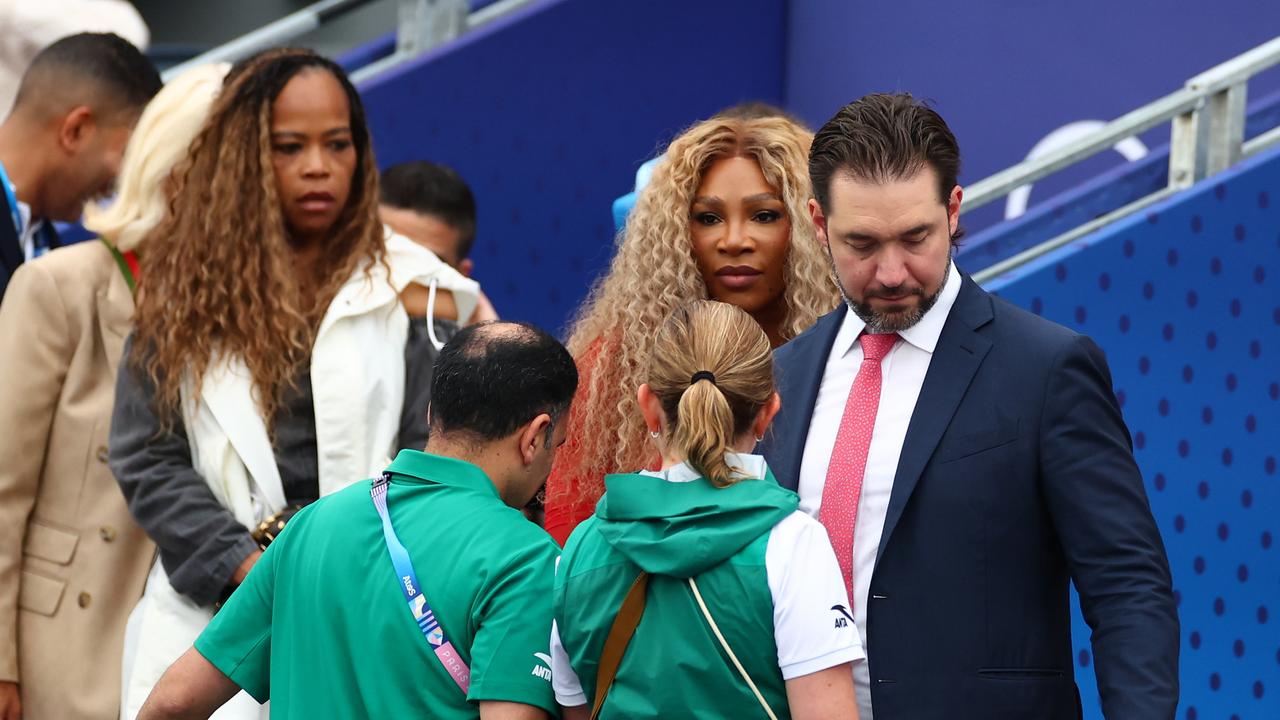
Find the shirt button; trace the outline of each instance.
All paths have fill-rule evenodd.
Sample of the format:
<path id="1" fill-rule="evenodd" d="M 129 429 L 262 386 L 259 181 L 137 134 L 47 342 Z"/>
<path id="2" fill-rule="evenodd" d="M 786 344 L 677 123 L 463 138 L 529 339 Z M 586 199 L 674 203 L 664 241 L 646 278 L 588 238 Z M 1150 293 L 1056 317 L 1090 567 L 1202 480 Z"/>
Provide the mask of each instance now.
<path id="1" fill-rule="evenodd" d="M 96 452 L 96 457 L 99 462 L 105 464 L 108 462 L 108 447 L 104 445 L 105 446 L 99 446 Z"/>
<path id="2" fill-rule="evenodd" d="M 109 526 L 104 526 L 100 528 L 99 533 L 102 540 L 109 543 L 113 541 L 116 537 L 116 530 Z"/>
<path id="3" fill-rule="evenodd" d="M 92 598 L 90 594 L 86 592 L 81 592 L 78 597 L 78 603 L 81 608 L 87 608 L 91 603 Z"/>

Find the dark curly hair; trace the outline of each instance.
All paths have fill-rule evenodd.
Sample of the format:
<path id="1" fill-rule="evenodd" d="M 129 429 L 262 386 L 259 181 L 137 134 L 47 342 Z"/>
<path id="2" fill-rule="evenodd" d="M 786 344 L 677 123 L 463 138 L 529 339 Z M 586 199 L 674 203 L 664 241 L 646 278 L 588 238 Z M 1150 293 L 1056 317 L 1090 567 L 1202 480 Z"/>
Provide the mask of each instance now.
<path id="1" fill-rule="evenodd" d="M 269 426 L 308 360 L 320 321 L 339 288 L 362 266 L 367 274 L 376 262 L 386 264 L 384 231 L 377 214 L 378 176 L 362 102 L 343 70 L 330 60 L 304 49 L 275 49 L 254 56 L 231 70 L 208 120 L 175 173 L 174 193 L 168 214 L 145 242 L 132 358 L 156 384 L 157 412 L 166 419 L 179 409 L 183 382 L 189 376 L 198 384 L 211 364 L 223 354 L 242 358 L 252 376 L 255 398 Z M 312 278 L 297 277 L 273 169 L 271 136 L 272 104 L 293 77 L 309 68 L 328 72 L 340 83 L 349 102 L 351 135 L 358 159 L 349 198 L 329 234 Z"/>

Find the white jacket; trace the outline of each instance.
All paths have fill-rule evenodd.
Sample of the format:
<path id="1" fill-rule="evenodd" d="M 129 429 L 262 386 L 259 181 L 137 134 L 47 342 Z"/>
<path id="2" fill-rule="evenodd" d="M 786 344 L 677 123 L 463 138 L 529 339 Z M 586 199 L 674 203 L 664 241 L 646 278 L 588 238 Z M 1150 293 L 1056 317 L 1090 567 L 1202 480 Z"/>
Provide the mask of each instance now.
<path id="1" fill-rule="evenodd" d="M 361 269 L 340 289 L 323 318 L 313 349 L 310 369 L 314 398 L 320 494 L 324 496 L 382 471 L 395 450 L 404 395 L 404 348 L 408 332 L 408 317 L 397 296 L 411 281 L 425 286 L 433 281 L 453 293 L 461 321 L 468 319 L 475 307 L 479 287 L 440 261 L 429 251 L 396 234 L 387 242 L 390 279 L 381 264 L 375 264 L 367 278 Z M 198 397 L 188 389 L 183 395 L 184 416 L 193 464 L 221 503 L 247 528 L 286 507 L 284 492 L 266 426 L 251 395 L 251 377 L 242 360 L 231 357 L 213 365 L 205 375 Z M 159 561 L 155 563 L 141 602 L 132 613 L 126 633 L 121 717 L 132 720 L 166 668 L 191 646 L 212 617 L 212 608 L 199 606 L 172 588 Z M 267 709 L 242 692 L 212 717 L 219 720 L 268 718 Z"/>

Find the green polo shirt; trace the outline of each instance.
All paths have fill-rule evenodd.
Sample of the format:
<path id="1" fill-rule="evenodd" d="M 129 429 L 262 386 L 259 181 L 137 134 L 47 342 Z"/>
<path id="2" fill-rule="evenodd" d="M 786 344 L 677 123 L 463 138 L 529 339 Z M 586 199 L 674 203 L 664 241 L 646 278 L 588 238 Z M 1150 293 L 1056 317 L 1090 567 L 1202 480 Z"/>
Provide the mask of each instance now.
<path id="1" fill-rule="evenodd" d="M 555 560 L 559 549 L 547 534 L 501 501 L 494 486 L 478 467 L 461 461 L 404 449 L 387 470 L 394 475 L 387 499 L 393 527 L 409 554 L 423 592 L 451 642 L 472 671 L 470 691 L 465 698 L 426 641 L 404 600 L 366 480 L 318 501 L 294 517 L 194 645 L 217 668 L 259 701 L 271 700 L 271 718 L 383 718 L 404 717 L 477 718 L 479 701 L 508 701 L 537 706 L 555 714 L 548 659 Z"/>

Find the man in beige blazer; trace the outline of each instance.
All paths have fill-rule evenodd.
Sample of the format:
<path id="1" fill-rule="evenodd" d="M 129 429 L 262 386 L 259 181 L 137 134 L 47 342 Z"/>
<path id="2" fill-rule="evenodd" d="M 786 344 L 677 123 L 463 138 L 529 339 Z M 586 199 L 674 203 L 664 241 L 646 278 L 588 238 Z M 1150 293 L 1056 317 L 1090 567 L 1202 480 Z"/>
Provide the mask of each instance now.
<path id="1" fill-rule="evenodd" d="M 107 440 L 117 368 L 133 310 L 133 299 L 123 274 L 106 243 L 94 240 L 58 250 L 17 268 L 0 309 L 0 532 L 0 685 L 18 683 L 24 719 L 112 718 L 118 712 L 121 650 L 126 620 L 142 593 L 155 549 L 131 517 L 118 485 L 107 466 Z"/>
<path id="2" fill-rule="evenodd" d="M 137 249 L 164 216 L 169 175 L 205 121 L 228 66 L 194 67 L 169 82 L 142 111 L 121 163 L 116 197 L 108 207 L 87 206 L 83 224 L 103 238 L 55 250 L 18 267 L 0 304 L 0 720 L 100 720 L 119 717 L 124 636 L 128 618 L 142 595 L 156 548 L 132 519 L 118 484 L 109 469 L 107 443 L 119 363 L 131 325 Z"/>

